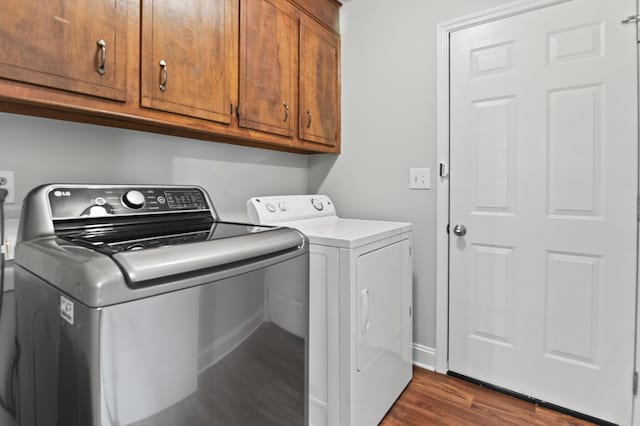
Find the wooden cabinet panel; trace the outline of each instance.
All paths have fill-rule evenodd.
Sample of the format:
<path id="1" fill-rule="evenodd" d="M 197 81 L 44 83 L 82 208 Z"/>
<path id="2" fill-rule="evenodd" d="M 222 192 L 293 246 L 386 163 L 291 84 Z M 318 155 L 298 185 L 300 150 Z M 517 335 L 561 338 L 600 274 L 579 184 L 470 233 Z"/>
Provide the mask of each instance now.
<path id="1" fill-rule="evenodd" d="M 290 6 L 277 0 L 242 0 L 240 4 L 240 68 L 239 91 L 240 95 L 239 126 L 286 136 L 293 136 L 294 123 L 296 122 L 297 102 L 295 94 L 297 78 L 297 20 L 291 16 Z"/>
<path id="2" fill-rule="evenodd" d="M 296 4 L 310 16 L 314 17 L 322 23 L 332 29 L 338 34 L 340 30 L 339 12 L 341 4 L 338 0 L 326 0 L 322 1 L 314 0 L 289 0 Z"/>
<path id="3" fill-rule="evenodd" d="M 293 152 L 316 153 L 338 153 L 340 149 L 339 37 L 325 21 L 337 22 L 339 4 L 334 0 L 73 0 L 0 0 L 0 111 L 132 129 Z M 105 74 L 97 73 L 102 57 L 98 40 L 104 40 L 106 49 Z M 163 75 L 159 60 L 166 62 L 166 90 L 159 89 Z M 234 109 L 239 104 L 240 116 L 236 120 Z M 289 117 L 285 120 L 286 111 L 283 102 L 289 106 Z M 307 109 L 312 114 L 311 124 L 307 120 Z M 323 14 L 313 13 L 317 7 Z"/>
<path id="4" fill-rule="evenodd" d="M 124 100 L 126 89 L 126 19 L 127 7 L 126 0 L 58 0 L 54 1 L 24 0 L 5 0 L 0 3 L 0 78 L 8 79 L 116 100 Z M 103 61 L 103 49 L 98 43 L 101 39 L 104 43 L 104 67 L 100 67 Z"/>
<path id="5" fill-rule="evenodd" d="M 231 103 L 230 98 L 233 63 L 231 52 L 231 44 L 236 36 L 232 35 L 231 8 L 231 0 L 143 0 L 141 68 L 142 72 L 141 80 L 142 106 L 229 124 L 231 116 Z"/>
<path id="6" fill-rule="evenodd" d="M 300 105 L 299 114 L 299 137 L 304 140 L 329 145 L 338 145 L 340 111 L 340 100 L 339 68 L 340 46 L 338 36 L 320 25 L 309 17 L 302 15 L 300 23 L 300 57 L 299 90 Z"/>

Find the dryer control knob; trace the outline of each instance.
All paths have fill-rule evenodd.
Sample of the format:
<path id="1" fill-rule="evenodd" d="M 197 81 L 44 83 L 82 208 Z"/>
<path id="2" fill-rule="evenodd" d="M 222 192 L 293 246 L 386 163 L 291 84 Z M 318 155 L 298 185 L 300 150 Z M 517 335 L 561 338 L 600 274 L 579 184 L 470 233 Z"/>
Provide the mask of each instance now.
<path id="1" fill-rule="evenodd" d="M 322 200 L 312 198 L 311 201 L 311 203 L 316 210 L 321 211 L 325 208 L 324 207 Z"/>
<path id="2" fill-rule="evenodd" d="M 132 190 L 125 193 L 122 198 L 122 201 L 125 206 L 134 209 L 139 209 L 143 207 L 145 203 L 145 199 L 144 194 L 136 190 Z"/>
<path id="3" fill-rule="evenodd" d="M 266 206 L 267 210 L 272 213 L 275 213 L 276 211 L 276 207 L 275 205 L 271 203 L 267 203 Z"/>
<path id="4" fill-rule="evenodd" d="M 278 206 L 280 210 L 284 212 L 285 211 L 287 211 L 287 207 L 285 202 L 283 201 L 282 201 L 278 203 Z"/>

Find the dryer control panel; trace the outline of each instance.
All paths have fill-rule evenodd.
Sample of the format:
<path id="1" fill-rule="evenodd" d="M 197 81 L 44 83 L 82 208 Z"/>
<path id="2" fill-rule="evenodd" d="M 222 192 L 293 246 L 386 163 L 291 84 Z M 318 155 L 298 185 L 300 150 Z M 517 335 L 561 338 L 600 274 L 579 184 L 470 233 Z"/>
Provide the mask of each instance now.
<path id="1" fill-rule="evenodd" d="M 285 222 L 328 216 L 335 216 L 336 212 L 335 207 L 327 195 L 293 195 L 291 196 L 274 196 L 256 197 L 252 198 L 247 201 L 247 209 L 250 220 L 254 223 L 267 224 Z"/>

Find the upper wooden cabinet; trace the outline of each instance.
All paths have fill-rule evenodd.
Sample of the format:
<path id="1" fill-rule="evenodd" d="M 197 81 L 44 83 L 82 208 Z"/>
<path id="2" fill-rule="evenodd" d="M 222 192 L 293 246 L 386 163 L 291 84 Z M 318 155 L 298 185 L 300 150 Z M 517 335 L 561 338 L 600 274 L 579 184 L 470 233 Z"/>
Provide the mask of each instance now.
<path id="1" fill-rule="evenodd" d="M 166 0 L 143 0 L 142 5 L 141 98 L 142 106 L 224 123 L 231 122 L 231 102 L 230 98 L 233 65 L 232 46 L 234 38 L 232 31 L 232 0 L 196 0 L 188 1 Z"/>
<path id="2" fill-rule="evenodd" d="M 340 151 L 339 1 L 333 0 L 0 0 L 0 111 L 33 115 L 281 150 L 305 153 L 336 153 Z"/>
<path id="3" fill-rule="evenodd" d="M 335 34 L 303 14 L 300 23 L 300 59 L 299 92 L 300 105 L 299 116 L 299 137 L 304 140 L 329 145 L 336 145 L 338 141 L 340 128 L 340 88 L 339 69 L 340 47 L 339 38 Z"/>
<path id="4" fill-rule="evenodd" d="M 127 0 L 98 1 L 84 0 L 61 0 L 53 1 L 31 0 L 5 0 L 0 3 L 0 78 L 13 80 L 121 101 L 125 100 L 126 82 L 126 54 L 127 44 L 126 29 Z"/>
<path id="5" fill-rule="evenodd" d="M 239 122 L 239 126 L 286 136 L 293 136 L 297 107 L 296 91 L 297 73 L 297 21 L 289 3 L 277 0 L 242 0 L 240 4 L 240 35 Z"/>

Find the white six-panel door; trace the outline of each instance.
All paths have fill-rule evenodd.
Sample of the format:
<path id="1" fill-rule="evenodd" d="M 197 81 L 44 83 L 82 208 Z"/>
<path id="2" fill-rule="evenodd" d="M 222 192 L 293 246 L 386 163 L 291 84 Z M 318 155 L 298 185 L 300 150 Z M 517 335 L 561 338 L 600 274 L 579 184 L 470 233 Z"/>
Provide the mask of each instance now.
<path id="1" fill-rule="evenodd" d="M 450 224 L 466 225 L 466 236 L 450 235 L 450 335 L 449 370 L 605 420 L 628 424 L 631 420 L 635 309 L 637 154 L 637 90 L 635 25 L 621 25 L 621 19 L 635 12 L 635 0 L 576 0 L 451 33 Z"/>

